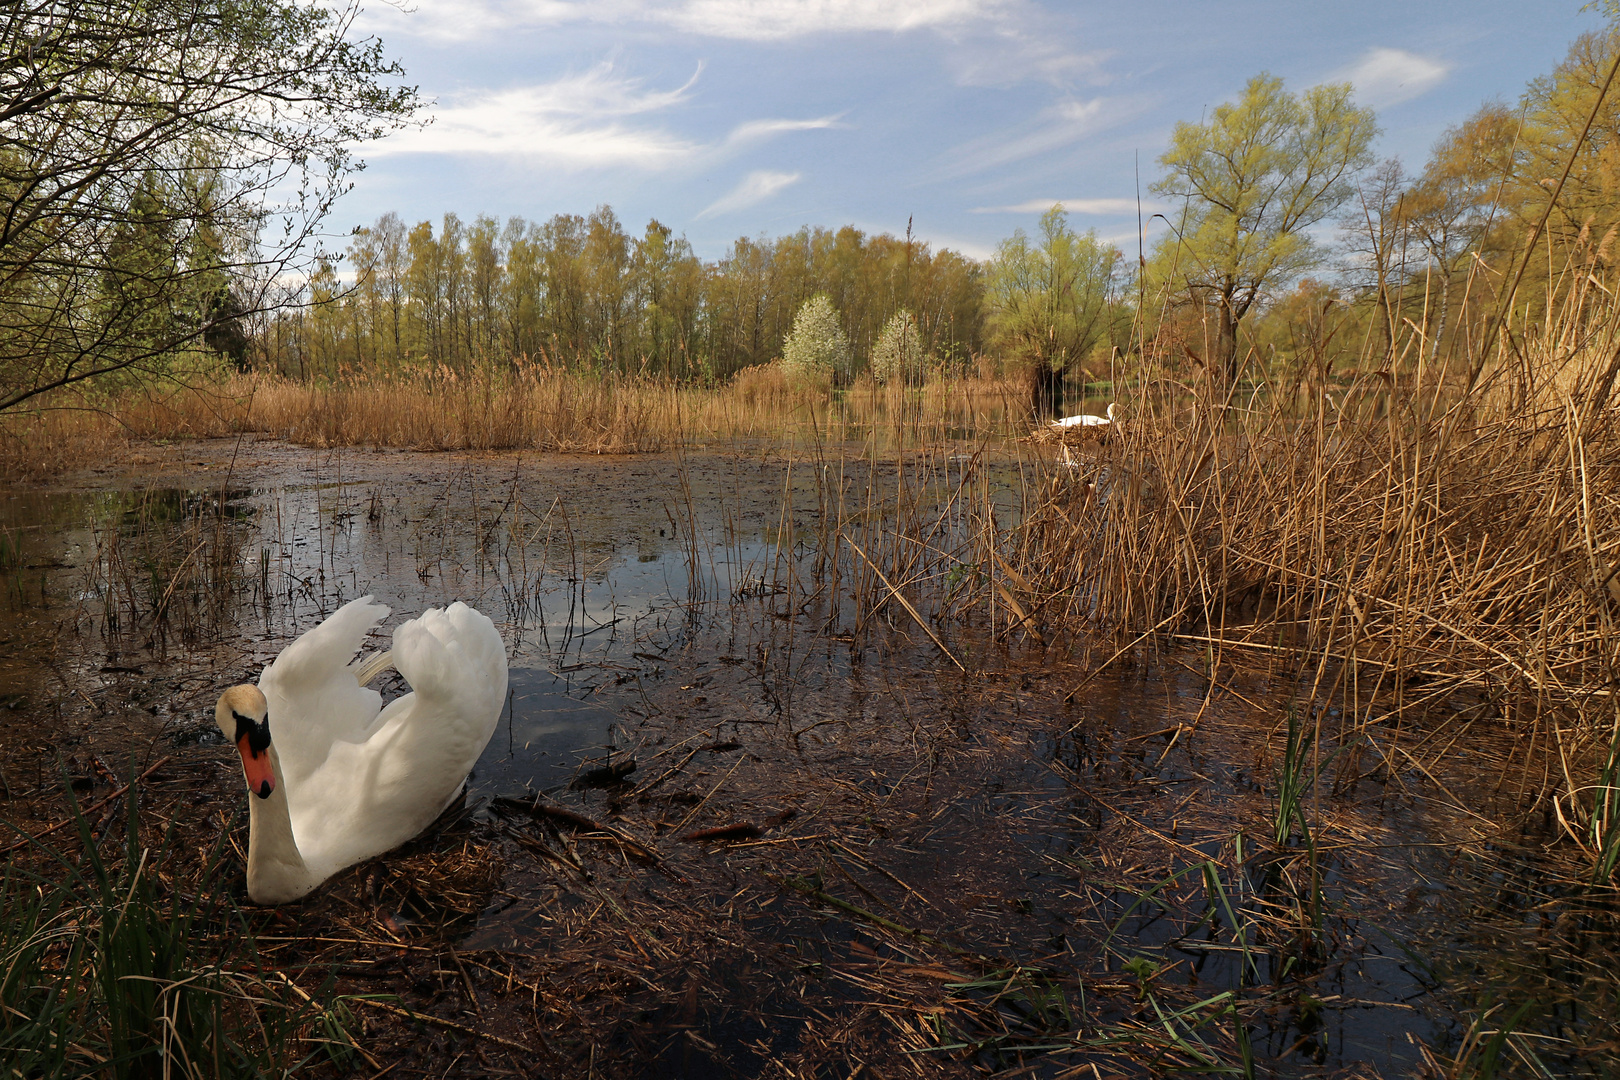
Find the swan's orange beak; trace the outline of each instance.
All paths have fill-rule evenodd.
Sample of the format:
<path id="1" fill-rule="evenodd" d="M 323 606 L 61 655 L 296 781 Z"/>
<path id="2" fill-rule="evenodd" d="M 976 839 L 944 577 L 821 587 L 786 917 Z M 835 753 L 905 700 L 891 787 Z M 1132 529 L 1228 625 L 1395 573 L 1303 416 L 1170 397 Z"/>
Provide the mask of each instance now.
<path id="1" fill-rule="evenodd" d="M 255 750 L 250 744 L 249 736 L 243 735 L 237 743 L 249 789 L 262 799 L 270 797 L 275 785 L 275 781 L 268 750 Z"/>
<path id="2" fill-rule="evenodd" d="M 244 772 L 249 789 L 262 799 L 267 799 L 275 788 L 275 778 L 270 756 L 271 739 L 268 715 L 256 719 L 233 709 L 232 714 L 236 723 L 236 743 L 242 760 Z"/>

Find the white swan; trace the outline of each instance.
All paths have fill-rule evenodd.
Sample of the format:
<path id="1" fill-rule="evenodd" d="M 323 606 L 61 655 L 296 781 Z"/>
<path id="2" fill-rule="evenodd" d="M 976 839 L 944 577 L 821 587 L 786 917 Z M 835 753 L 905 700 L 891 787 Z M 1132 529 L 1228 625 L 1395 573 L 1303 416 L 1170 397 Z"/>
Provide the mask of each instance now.
<path id="1" fill-rule="evenodd" d="M 1100 416 L 1093 414 L 1079 414 L 1050 421 L 1050 426 L 1054 428 L 1062 428 L 1078 426 L 1090 427 L 1108 425 L 1116 421 L 1116 403 L 1110 402 L 1106 410 L 1106 416 Z"/>
<path id="2" fill-rule="evenodd" d="M 460 602 L 430 611 L 395 628 L 392 651 L 350 664 L 366 633 L 391 611 L 368 596 L 351 602 L 287 647 L 261 675 L 258 684 L 228 688 L 216 705 L 216 723 L 239 750 L 251 798 L 247 888 L 254 903 L 278 904 L 299 899 L 339 870 L 390 850 L 417 835 L 454 800 L 496 727 L 507 690 L 505 646 L 489 618 Z M 362 685 L 391 663 L 414 690 L 382 708 L 380 695 Z"/>

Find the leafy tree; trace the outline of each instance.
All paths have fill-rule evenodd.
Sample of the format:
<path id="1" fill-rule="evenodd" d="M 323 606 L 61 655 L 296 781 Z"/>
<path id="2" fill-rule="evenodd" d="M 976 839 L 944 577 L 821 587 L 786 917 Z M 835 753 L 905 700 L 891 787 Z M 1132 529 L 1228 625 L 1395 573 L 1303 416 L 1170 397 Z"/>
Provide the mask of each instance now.
<path id="1" fill-rule="evenodd" d="M 1518 121 L 1501 105 L 1487 105 L 1459 126 L 1446 131 L 1437 142 L 1424 171 L 1404 198 L 1403 215 L 1431 260 L 1435 301 L 1428 331 L 1428 356 L 1434 357 L 1447 330 L 1454 282 L 1467 258 L 1483 244 L 1493 223 L 1502 221 L 1501 204 L 1514 169 L 1512 155 L 1519 128 Z"/>
<path id="2" fill-rule="evenodd" d="M 684 238 L 675 238 L 671 229 L 656 220 L 649 221 L 642 237 L 635 242 L 630 268 L 637 354 L 643 367 L 670 374 L 691 374 L 690 365 L 703 294 L 704 268 Z"/>
<path id="3" fill-rule="evenodd" d="M 180 257 L 175 235 L 177 230 L 166 185 L 154 171 L 147 171 L 132 194 L 128 205 L 112 228 L 100 277 L 101 301 L 94 310 L 109 339 L 103 356 L 116 357 L 120 353 L 139 356 L 173 339 L 180 324 L 180 290 L 170 287 L 177 273 Z"/>
<path id="4" fill-rule="evenodd" d="M 545 297 L 545 284 L 537 226 L 519 217 L 511 217 L 503 228 L 502 242 L 506 252 L 506 261 L 500 284 L 500 307 L 503 326 L 503 342 L 512 358 L 530 358 L 542 355 L 543 344 L 540 334 L 540 313 Z"/>
<path id="5" fill-rule="evenodd" d="M 587 220 L 582 255 L 588 340 L 594 344 L 592 359 L 595 366 L 607 370 L 624 370 L 629 359 L 625 345 L 630 315 L 630 270 L 632 242 L 611 207 L 604 204 L 596 209 Z"/>
<path id="6" fill-rule="evenodd" d="M 819 294 L 805 302 L 794 319 L 792 330 L 783 344 L 782 357 L 785 367 L 796 377 L 809 382 L 831 382 L 843 377 L 849 369 L 851 353 L 847 337 L 840 324 L 838 313 L 828 296 Z"/>
<path id="7" fill-rule="evenodd" d="M 582 369 L 654 372 L 679 378 L 714 379 L 779 356 L 803 303 L 820 292 L 832 300 L 853 357 L 866 357 L 896 309 L 911 310 L 920 353 L 960 364 L 982 347 L 984 270 L 977 262 L 909 238 L 808 228 L 780 238 L 739 239 L 723 259 L 706 265 L 671 228 L 652 220 L 638 237 L 629 235 L 608 206 L 585 216 L 561 214 L 543 223 L 477 217 L 469 227 L 453 214 L 409 228 L 391 212 L 352 234 L 347 251 L 355 285 L 322 293 L 326 304 L 340 310 L 345 329 L 340 346 L 321 320 L 288 316 L 267 321 L 256 341 L 281 371 L 397 370 L 401 364 L 458 368 L 469 359 L 498 362 L 521 357 Z"/>
<path id="8" fill-rule="evenodd" d="M 140 378 L 164 373 L 177 353 L 219 340 L 223 326 L 272 304 L 277 281 L 289 272 L 306 273 L 309 242 L 352 168 L 351 146 L 389 131 L 410 117 L 418 103 L 414 89 L 397 84 L 401 69 L 383 58 L 379 42 L 350 36 L 357 5 L 334 8 L 292 0 L 21 0 L 0 10 L 0 411 L 17 408 L 49 392 L 120 372 Z"/>
<path id="9" fill-rule="evenodd" d="M 1000 244 L 988 272 L 987 288 L 992 340 L 1005 357 L 1024 363 L 1035 373 L 1039 409 L 1052 412 L 1057 406 L 1062 380 L 1071 367 L 1079 365 L 1098 343 L 1107 340 L 1121 261 L 1118 250 L 1099 241 L 1092 230 L 1080 235 L 1070 228 L 1061 205 L 1054 205 L 1040 219 L 1039 236 L 1034 242 L 1020 229 Z"/>
<path id="10" fill-rule="evenodd" d="M 1237 329 L 1246 315 L 1266 296 L 1320 265 L 1324 253 L 1309 231 L 1335 213 L 1353 195 L 1352 176 L 1370 162 L 1369 148 L 1378 131 L 1373 111 L 1353 105 L 1350 84 L 1322 84 L 1295 96 L 1284 89 L 1282 80 L 1263 73 L 1250 80 L 1240 101 L 1220 105 L 1206 124 L 1177 123 L 1168 150 L 1159 160 L 1168 172 L 1153 190 L 1183 200 L 1173 231 L 1157 247 L 1154 271 L 1166 284 L 1217 310 L 1218 350 L 1230 378 L 1237 370 Z"/>
<path id="11" fill-rule="evenodd" d="M 468 302 L 466 306 L 467 340 L 473 354 L 485 360 L 494 359 L 499 348 L 500 324 L 498 305 L 504 255 L 500 241 L 500 223 L 490 215 L 479 215 L 467 233 Z"/>
<path id="12" fill-rule="evenodd" d="M 901 310 L 890 318 L 879 335 L 870 355 L 870 370 L 879 383 L 897 382 L 904 383 L 921 381 L 924 369 L 924 356 L 915 318 L 910 311 Z"/>
<path id="13" fill-rule="evenodd" d="M 1570 168 L 1548 222 L 1554 241 L 1573 242 L 1583 231 L 1601 236 L 1620 218 L 1620 87 L 1613 87 L 1599 100 L 1620 49 L 1620 25 L 1580 35 L 1555 71 L 1531 82 L 1523 98 L 1524 128 L 1512 123 L 1505 147 L 1491 149 L 1488 160 L 1494 165 L 1516 146 L 1518 154 L 1519 197 L 1511 209 L 1539 217 L 1567 163 Z M 1503 136 L 1490 130 L 1499 144 Z"/>

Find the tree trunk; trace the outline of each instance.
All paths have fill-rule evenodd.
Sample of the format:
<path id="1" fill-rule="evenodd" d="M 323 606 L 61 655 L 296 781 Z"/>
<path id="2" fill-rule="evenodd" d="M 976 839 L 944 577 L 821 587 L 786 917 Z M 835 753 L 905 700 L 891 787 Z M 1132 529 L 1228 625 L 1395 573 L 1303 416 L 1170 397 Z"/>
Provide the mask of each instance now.
<path id="1" fill-rule="evenodd" d="M 1219 306 L 1219 327 L 1218 350 L 1221 368 L 1224 372 L 1228 386 L 1235 382 L 1238 376 L 1239 365 L 1236 336 L 1237 320 L 1233 310 L 1233 297 L 1229 292 L 1222 294 Z"/>
<path id="2" fill-rule="evenodd" d="M 1064 371 L 1053 369 L 1048 361 L 1040 359 L 1025 371 L 1024 379 L 1032 409 L 1037 417 L 1048 417 L 1057 415 L 1062 392 Z"/>
<path id="3" fill-rule="evenodd" d="M 1447 327 L 1449 313 L 1452 270 L 1441 263 L 1439 306 L 1435 329 L 1429 351 L 1429 362 L 1432 366 L 1436 362 L 1441 341 Z"/>

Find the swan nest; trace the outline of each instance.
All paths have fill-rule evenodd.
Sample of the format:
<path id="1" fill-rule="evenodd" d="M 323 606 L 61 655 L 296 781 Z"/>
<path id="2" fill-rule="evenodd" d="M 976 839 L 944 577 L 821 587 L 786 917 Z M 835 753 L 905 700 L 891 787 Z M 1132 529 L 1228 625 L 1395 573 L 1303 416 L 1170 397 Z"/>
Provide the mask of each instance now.
<path id="1" fill-rule="evenodd" d="M 1058 445 L 1075 446 L 1092 444 L 1107 439 L 1112 433 L 1114 425 L 1073 425 L 1065 427 L 1058 427 L 1047 424 L 1043 424 L 1018 441 L 1046 445 Z"/>

